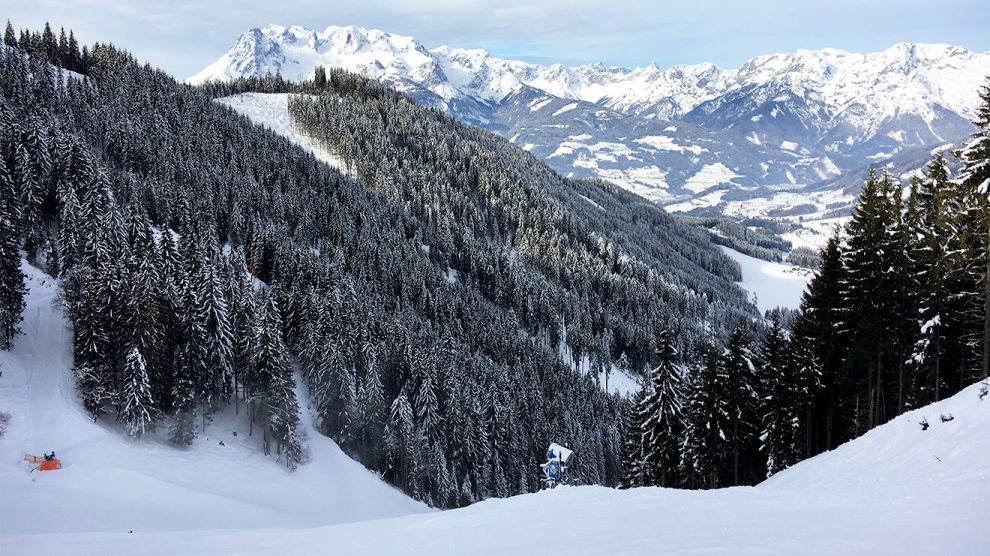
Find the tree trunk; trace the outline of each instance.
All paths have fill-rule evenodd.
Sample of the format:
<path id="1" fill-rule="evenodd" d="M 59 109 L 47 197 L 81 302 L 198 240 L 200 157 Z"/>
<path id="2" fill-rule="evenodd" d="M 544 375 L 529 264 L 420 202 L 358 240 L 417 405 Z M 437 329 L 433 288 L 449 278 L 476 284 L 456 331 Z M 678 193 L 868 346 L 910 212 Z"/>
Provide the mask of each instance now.
<path id="1" fill-rule="evenodd" d="M 734 471 L 733 486 L 739 486 L 739 461 L 738 438 L 738 419 L 734 420 L 733 433 L 733 447 Z"/>
<path id="2" fill-rule="evenodd" d="M 935 328 L 936 333 L 935 340 L 936 345 L 935 362 L 935 387 L 934 389 L 935 401 L 939 401 L 940 397 L 940 383 L 941 379 L 940 360 L 940 343 L 939 339 L 940 335 L 940 328 L 937 324 Z"/>
<path id="3" fill-rule="evenodd" d="M 898 364 L 898 402 L 897 415 L 904 413 L 905 399 L 904 391 L 905 387 L 904 368 L 904 358 L 900 356 Z"/>
<path id="4" fill-rule="evenodd" d="M 867 425 L 866 429 L 869 430 L 873 428 L 874 422 L 874 395 L 875 397 L 873 376 L 874 368 L 872 362 L 868 362 L 867 406 Z"/>
<path id="5" fill-rule="evenodd" d="M 834 408 L 834 395 L 830 390 L 826 414 L 826 449 L 829 450 L 833 449 L 833 430 Z"/>
<path id="6" fill-rule="evenodd" d="M 874 419 L 874 427 L 882 423 L 885 416 L 884 406 L 886 397 L 884 395 L 883 373 L 882 360 L 882 350 L 878 352 L 876 379 L 876 402 L 875 407 L 876 415 Z"/>
<path id="7" fill-rule="evenodd" d="M 990 377 L 990 224 L 988 224 L 987 235 L 987 249 L 986 260 L 987 266 L 984 278 L 985 297 L 984 310 L 983 343 L 982 370 L 983 379 Z"/>

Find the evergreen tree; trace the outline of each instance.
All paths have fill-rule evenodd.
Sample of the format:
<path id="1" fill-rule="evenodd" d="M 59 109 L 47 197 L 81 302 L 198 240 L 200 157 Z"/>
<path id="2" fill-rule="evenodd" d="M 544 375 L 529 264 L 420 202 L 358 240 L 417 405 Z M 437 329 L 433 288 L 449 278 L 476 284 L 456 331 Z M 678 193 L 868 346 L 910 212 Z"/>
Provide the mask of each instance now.
<path id="1" fill-rule="evenodd" d="M 990 374 L 990 208 L 986 199 L 990 196 L 990 76 L 981 90 L 977 116 L 974 122 L 979 129 L 961 154 L 963 162 L 961 182 L 977 195 L 972 195 L 968 211 L 972 216 L 967 244 L 969 257 L 974 260 L 982 262 L 983 272 L 982 289 L 977 296 L 977 306 L 982 297 L 982 321 L 978 341 L 982 348 L 980 355 L 980 373 L 985 380 Z"/>
<path id="2" fill-rule="evenodd" d="M 18 46 L 17 38 L 13 27 L 9 19 L 6 24 L 4 35 L 4 44 L 8 47 L 17 48 Z"/>
<path id="3" fill-rule="evenodd" d="M 667 329 L 663 329 L 658 338 L 655 354 L 655 367 L 651 370 L 649 391 L 636 410 L 638 414 L 637 421 L 642 423 L 642 464 L 645 468 L 643 473 L 648 485 L 668 487 L 678 483 L 677 469 L 680 458 L 680 442 L 683 432 L 682 412 L 683 398 L 680 369 L 675 362 L 677 355 L 673 342 L 672 333 Z"/>
<path id="4" fill-rule="evenodd" d="M 11 176 L 1 156 L 0 158 L 0 350 L 10 349 L 14 337 L 18 334 L 24 308 L 26 291 L 21 265 L 17 227 L 17 203 Z"/>
<path id="5" fill-rule="evenodd" d="M 644 447 L 643 414 L 642 407 L 651 383 L 645 382 L 636 393 L 626 414 L 623 445 L 621 458 L 622 474 L 621 485 L 626 487 L 646 486 L 645 460 Z"/>
<path id="6" fill-rule="evenodd" d="M 758 363 L 762 395 L 762 418 L 761 449 L 767 461 L 766 476 L 770 476 L 798 462 L 803 454 L 803 439 L 801 435 L 801 424 L 807 396 L 806 385 L 800 380 L 799 367 L 791 360 L 788 342 L 778 317 L 774 317 L 760 347 Z"/>
<path id="7" fill-rule="evenodd" d="M 144 358 L 139 351 L 137 347 L 133 347 L 128 353 L 124 369 L 124 389 L 122 403 L 121 418 L 129 435 L 136 438 L 140 438 L 152 424 L 154 414 L 156 413 L 147 371 Z"/>
<path id="8" fill-rule="evenodd" d="M 723 392 L 728 386 L 716 348 L 712 345 L 707 349 L 703 365 L 695 367 L 688 382 L 689 398 L 684 445 L 681 464 L 686 478 L 687 485 L 694 488 L 716 488 L 730 484 L 719 474 L 722 463 L 730 449 L 727 444 L 731 423 Z"/>
<path id="9" fill-rule="evenodd" d="M 808 377 L 809 396 L 804 426 L 806 431 L 805 458 L 835 447 L 845 439 L 840 422 L 846 396 L 846 381 L 842 360 L 844 354 L 846 337 L 839 332 L 842 321 L 842 284 L 845 274 L 841 258 L 839 234 L 837 230 L 823 248 L 820 267 L 803 294 L 798 314 L 792 326 L 791 342 L 792 362 L 796 373 Z"/>
<path id="10" fill-rule="evenodd" d="M 763 465 L 759 461 L 758 444 L 759 426 L 759 405 L 758 380 L 751 350 L 751 339 L 745 326 L 740 324 L 729 337 L 720 364 L 724 377 L 724 397 L 719 400 L 725 409 L 719 412 L 726 415 L 729 421 L 723 430 L 727 433 L 728 451 L 723 467 L 727 473 L 727 480 L 736 485 L 753 482 L 758 471 L 762 471 Z"/>

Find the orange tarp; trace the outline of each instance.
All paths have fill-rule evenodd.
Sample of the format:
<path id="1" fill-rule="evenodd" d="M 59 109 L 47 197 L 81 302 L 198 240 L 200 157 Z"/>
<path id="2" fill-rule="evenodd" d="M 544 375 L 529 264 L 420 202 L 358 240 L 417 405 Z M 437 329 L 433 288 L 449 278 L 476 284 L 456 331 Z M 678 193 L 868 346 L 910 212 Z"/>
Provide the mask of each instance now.
<path id="1" fill-rule="evenodd" d="M 38 468 L 41 471 L 48 471 L 61 469 L 62 467 L 61 463 L 59 459 L 52 459 L 43 461 Z"/>

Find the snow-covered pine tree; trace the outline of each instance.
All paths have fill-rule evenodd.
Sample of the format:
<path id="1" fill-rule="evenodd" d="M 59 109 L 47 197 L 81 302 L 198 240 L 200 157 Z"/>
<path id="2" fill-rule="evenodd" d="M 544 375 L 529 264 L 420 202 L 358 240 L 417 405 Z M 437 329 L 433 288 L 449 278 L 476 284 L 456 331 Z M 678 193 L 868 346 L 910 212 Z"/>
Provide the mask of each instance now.
<path id="1" fill-rule="evenodd" d="M 4 36 L 4 44 L 9 47 L 16 48 L 18 44 L 16 35 L 13 27 L 10 21 L 8 20 L 5 27 Z"/>
<path id="2" fill-rule="evenodd" d="M 790 356 L 788 341 L 782 328 L 779 317 L 774 316 L 761 344 L 758 359 L 760 390 L 762 394 L 761 409 L 762 416 L 761 449 L 767 461 L 766 476 L 770 476 L 792 465 L 801 459 L 804 439 L 801 434 L 801 423 L 806 402 L 806 393 L 798 375 L 800 371 Z"/>
<path id="3" fill-rule="evenodd" d="M 356 440 L 361 461 L 371 468 L 378 468 L 383 454 L 383 445 L 384 426 L 388 418 L 388 408 L 385 403 L 384 390 L 381 380 L 377 357 L 373 357 L 368 360 L 364 378 L 358 390 L 358 401 L 357 405 L 359 413 L 356 436 Z"/>
<path id="4" fill-rule="evenodd" d="M 759 433 L 760 429 L 759 408 L 760 401 L 758 379 L 751 349 L 751 338 L 745 324 L 739 324 L 731 334 L 726 344 L 725 350 L 720 358 L 720 364 L 724 377 L 723 397 L 720 401 L 729 420 L 723 430 L 727 435 L 728 451 L 723 462 L 723 469 L 728 472 L 726 478 L 733 485 L 755 482 L 757 477 L 761 477 L 764 467 L 759 454 Z"/>
<path id="5" fill-rule="evenodd" d="M 960 177 L 962 182 L 972 186 L 979 192 L 990 196 L 990 76 L 987 76 L 987 81 L 981 88 L 979 94 L 980 101 L 976 111 L 976 117 L 973 122 L 978 128 L 960 154 L 963 164 L 963 169 Z"/>
<path id="6" fill-rule="evenodd" d="M 129 435 L 135 438 L 140 438 L 152 425 L 154 416 L 157 412 L 155 408 L 144 358 L 137 347 L 132 347 L 127 355 L 124 370 L 124 389 L 121 404 L 121 412 L 120 417 Z"/>
<path id="7" fill-rule="evenodd" d="M 684 430 L 682 410 L 683 396 L 681 370 L 676 362 L 677 354 L 673 341 L 672 332 L 668 329 L 662 329 L 658 336 L 654 359 L 654 366 L 650 373 L 650 388 L 644 399 L 637 407 L 638 419 L 642 424 L 642 446 L 643 474 L 647 485 L 669 487 L 679 483 L 677 469 L 680 457 L 680 440 Z"/>
<path id="8" fill-rule="evenodd" d="M 305 460 L 306 455 L 298 411 L 298 404 L 295 393 L 295 383 L 289 361 L 289 353 L 282 338 L 281 317 L 275 296 L 270 294 L 258 330 L 258 335 L 255 347 L 254 368 L 261 391 L 256 394 L 262 396 L 263 401 L 260 405 L 263 415 L 265 452 L 270 453 L 270 438 L 277 442 L 276 452 L 280 455 L 284 454 L 286 464 L 291 470 Z"/>
<path id="9" fill-rule="evenodd" d="M 621 466 L 622 470 L 621 481 L 622 486 L 629 487 L 644 486 L 646 479 L 645 475 L 644 438 L 642 416 L 641 409 L 648 392 L 652 385 L 650 381 L 644 381 L 640 388 L 634 396 L 631 405 L 626 413 L 625 424 L 623 431 L 623 440 L 621 460 Z"/>
<path id="10" fill-rule="evenodd" d="M 17 201 L 15 195 L 13 180 L 8 169 L 0 156 L 0 350 L 6 350 L 11 347 L 14 336 L 18 333 L 24 307 L 26 290 L 22 271 L 20 267 L 21 261 L 19 239 L 20 235 L 17 231 Z"/>
<path id="11" fill-rule="evenodd" d="M 221 266 L 223 262 L 220 258 L 218 249 L 213 245 L 210 251 L 212 255 L 208 270 L 208 279 L 199 284 L 200 296 L 204 303 L 207 350 L 207 367 L 209 371 L 208 384 L 206 388 L 210 396 L 205 401 L 211 405 L 213 410 L 229 400 L 232 388 L 233 378 L 234 339 L 227 296 L 226 285 L 223 281 Z"/>
<path id="12" fill-rule="evenodd" d="M 980 91 L 980 102 L 974 123 L 979 128 L 962 152 L 963 168 L 960 181 L 974 193 L 969 210 L 973 217 L 969 233 L 968 250 L 975 260 L 982 263 L 983 271 L 982 288 L 977 297 L 977 303 L 982 300 L 982 322 L 979 328 L 978 342 L 980 346 L 980 373 L 985 380 L 990 374 L 990 200 L 990 120 L 990 75 Z"/>
<path id="13" fill-rule="evenodd" d="M 686 414 L 686 426 L 681 465 L 687 485 L 693 488 L 716 488 L 730 484 L 719 474 L 722 464 L 730 450 L 728 443 L 729 434 L 727 430 L 732 424 L 726 403 L 724 391 L 728 386 L 717 350 L 714 345 L 710 345 L 705 354 L 703 365 L 696 366 L 688 376 L 688 410 Z"/>
<path id="14" fill-rule="evenodd" d="M 414 434 L 413 409 L 409 400 L 408 391 L 405 384 L 391 404 L 389 421 L 385 429 L 385 457 L 386 463 L 385 474 L 392 482 L 408 492 L 410 485 L 410 479 L 415 473 L 414 447 L 415 441 Z"/>
<path id="15" fill-rule="evenodd" d="M 911 394 L 899 405 L 914 407 L 936 400 L 943 380 L 942 362 L 953 331 L 955 316 L 949 311 L 950 297 L 948 244 L 954 230 L 945 207 L 945 201 L 951 201 L 954 186 L 950 184 L 944 158 L 938 153 L 927 168 L 923 177 L 912 180 L 905 217 L 905 225 L 909 233 L 908 252 L 912 268 L 910 275 L 914 283 L 914 292 L 917 308 L 917 317 L 912 319 L 917 327 L 919 338 L 911 357 L 912 366 L 916 369 L 916 375 L 909 383 Z"/>

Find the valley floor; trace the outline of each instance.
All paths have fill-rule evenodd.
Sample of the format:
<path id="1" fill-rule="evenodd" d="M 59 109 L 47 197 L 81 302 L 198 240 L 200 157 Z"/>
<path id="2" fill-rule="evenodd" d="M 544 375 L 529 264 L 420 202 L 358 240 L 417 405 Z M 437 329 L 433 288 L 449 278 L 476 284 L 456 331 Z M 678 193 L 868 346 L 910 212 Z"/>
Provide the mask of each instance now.
<path id="1" fill-rule="evenodd" d="M 981 399 L 982 384 L 973 385 L 950 399 L 912 411 L 831 452 L 801 463 L 758 486 L 702 491 L 643 488 L 622 491 L 595 486 L 571 487 L 484 502 L 459 510 L 433 512 L 387 486 L 307 425 L 313 460 L 292 475 L 257 450 L 254 439 L 245 438 L 242 422 L 230 416 L 218 418 L 188 451 L 177 450 L 152 437 L 139 443 L 128 440 L 113 425 L 93 424 L 76 400 L 69 372 L 70 357 L 67 325 L 50 304 L 55 293 L 51 279 L 26 266 L 31 291 L 24 330 L 11 353 L 0 353 L 0 408 L 13 415 L 8 432 L 0 441 L 0 551 L 4 554 L 183 554 L 547 554 L 930 554 L 949 555 L 990 554 L 990 396 Z M 66 467 L 59 472 L 31 472 L 20 456 L 55 449 Z"/>

